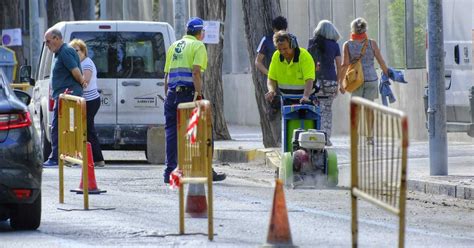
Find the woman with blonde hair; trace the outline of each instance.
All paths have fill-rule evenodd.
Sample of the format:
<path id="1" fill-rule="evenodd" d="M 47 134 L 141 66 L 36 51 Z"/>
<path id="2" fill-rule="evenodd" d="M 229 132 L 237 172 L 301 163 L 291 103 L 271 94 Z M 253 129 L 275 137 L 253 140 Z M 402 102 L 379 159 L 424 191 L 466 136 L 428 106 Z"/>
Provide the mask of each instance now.
<path id="1" fill-rule="evenodd" d="M 318 24 L 314 31 L 313 36 L 309 41 L 308 50 L 312 56 L 315 63 L 317 72 L 316 71 L 317 84 L 320 89 L 318 94 L 319 105 L 321 108 L 321 130 L 325 131 L 328 139 L 327 144 L 328 146 L 332 146 L 330 139 L 332 128 L 332 103 L 338 92 L 338 89 L 343 91 L 342 85 L 340 85 L 338 80 L 341 68 L 341 54 L 337 41 L 341 37 L 335 26 L 329 20 L 321 20 Z"/>
<path id="2" fill-rule="evenodd" d="M 94 63 L 88 56 L 88 50 L 86 45 L 83 40 L 78 39 L 74 39 L 68 44 L 75 49 L 78 55 L 81 62 L 82 72 L 85 82 L 83 85 L 84 89 L 83 96 L 86 100 L 87 116 L 87 139 L 91 144 L 93 154 L 94 166 L 99 167 L 103 167 L 105 164 L 103 156 L 95 127 L 94 119 L 100 107 L 101 102 L 100 99 L 100 95 L 97 88 L 97 71 L 96 67 Z"/>
<path id="3" fill-rule="evenodd" d="M 368 29 L 368 25 L 365 19 L 359 17 L 351 22 L 351 39 L 345 42 L 343 46 L 343 58 L 342 71 L 341 75 L 345 75 L 347 69 L 350 64 L 356 62 L 360 57 L 363 70 L 364 82 L 359 88 L 352 92 L 351 96 L 358 96 L 373 101 L 378 97 L 378 78 L 374 64 L 374 58 L 376 59 L 382 70 L 385 75 L 388 76 L 388 69 L 382 56 L 376 41 L 368 38 L 366 33 Z M 373 137 L 373 111 L 366 111 L 367 119 L 367 131 L 368 129 L 367 140 L 367 144 L 374 144 Z M 343 76 L 341 76 L 339 81 L 343 81 Z"/>

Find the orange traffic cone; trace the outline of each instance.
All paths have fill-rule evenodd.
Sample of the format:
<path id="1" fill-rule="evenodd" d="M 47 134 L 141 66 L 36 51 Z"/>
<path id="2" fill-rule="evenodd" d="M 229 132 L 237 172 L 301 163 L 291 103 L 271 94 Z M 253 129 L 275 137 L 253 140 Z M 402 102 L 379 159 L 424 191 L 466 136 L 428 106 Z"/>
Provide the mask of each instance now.
<path id="1" fill-rule="evenodd" d="M 276 185 L 274 195 L 273 204 L 268 234 L 267 239 L 267 243 L 262 247 L 296 247 L 292 243 L 291 233 L 289 223 L 287 211 L 284 194 L 283 188 L 283 184 L 281 180 L 277 178 Z"/>
<path id="2" fill-rule="evenodd" d="M 186 202 L 186 207 L 185 211 L 187 215 L 188 216 L 194 218 L 207 218 L 207 204 L 205 192 L 204 184 L 189 184 L 187 197 Z"/>
<path id="3" fill-rule="evenodd" d="M 91 145 L 88 141 L 87 143 L 87 147 L 88 165 L 88 193 L 91 194 L 98 194 L 105 193 L 108 191 L 98 189 L 95 177 L 94 165 L 92 151 Z M 79 188 L 74 190 L 70 190 L 70 192 L 75 192 L 78 194 L 83 194 L 83 185 L 82 174 Z"/>

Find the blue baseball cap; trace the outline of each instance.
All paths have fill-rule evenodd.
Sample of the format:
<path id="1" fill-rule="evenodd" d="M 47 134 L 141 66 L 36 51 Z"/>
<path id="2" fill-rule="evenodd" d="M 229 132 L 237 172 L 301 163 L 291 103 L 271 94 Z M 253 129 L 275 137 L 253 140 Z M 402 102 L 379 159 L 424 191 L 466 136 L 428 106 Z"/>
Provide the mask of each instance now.
<path id="1" fill-rule="evenodd" d="M 204 24 L 202 19 L 197 17 L 192 17 L 187 23 L 187 29 L 191 31 L 198 31 L 203 29 L 204 28 Z"/>

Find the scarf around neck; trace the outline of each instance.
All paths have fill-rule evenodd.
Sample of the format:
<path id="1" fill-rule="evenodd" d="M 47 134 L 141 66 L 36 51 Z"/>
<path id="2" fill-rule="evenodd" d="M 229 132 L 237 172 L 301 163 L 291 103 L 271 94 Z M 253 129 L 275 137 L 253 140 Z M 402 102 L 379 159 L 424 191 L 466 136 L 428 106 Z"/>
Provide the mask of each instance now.
<path id="1" fill-rule="evenodd" d="M 365 32 L 361 34 L 351 33 L 351 39 L 354 40 L 364 40 L 368 38 L 366 33 Z"/>

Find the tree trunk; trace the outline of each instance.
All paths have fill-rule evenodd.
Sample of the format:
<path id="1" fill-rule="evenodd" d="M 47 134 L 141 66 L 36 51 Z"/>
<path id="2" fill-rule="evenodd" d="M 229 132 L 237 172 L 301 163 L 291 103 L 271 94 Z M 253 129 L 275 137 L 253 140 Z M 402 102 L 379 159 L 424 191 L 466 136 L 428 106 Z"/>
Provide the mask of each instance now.
<path id="1" fill-rule="evenodd" d="M 95 8 L 95 5 L 89 0 L 72 0 L 71 3 L 74 16 L 74 20 L 78 21 L 81 20 L 92 20 L 95 18 L 91 16 L 91 8 Z"/>
<path id="2" fill-rule="evenodd" d="M 252 70 L 252 76 L 255 89 L 255 95 L 259 113 L 263 139 L 263 143 L 265 147 L 276 147 L 280 146 L 281 134 L 281 118 L 278 117 L 271 122 L 266 112 L 270 104 L 265 99 L 265 93 L 267 92 L 266 79 L 265 75 L 258 71 L 254 62 L 257 54 L 256 53 L 257 47 L 263 36 L 272 33 L 272 19 L 281 14 L 280 0 L 263 0 L 259 1 L 249 0 L 242 0 L 242 4 L 244 16 L 245 33 L 247 40 L 247 46 L 249 53 L 249 58 Z"/>
<path id="3" fill-rule="evenodd" d="M 47 10 L 48 28 L 61 21 L 69 21 L 73 20 L 73 16 L 71 14 L 71 1 L 69 0 L 48 0 L 47 3 Z"/>
<path id="4" fill-rule="evenodd" d="M 16 0 L 2 0 L 0 3 L 0 29 L 7 29 L 22 28 L 21 24 L 22 20 L 20 12 L 20 1 Z M 25 61 L 24 62 L 23 47 L 21 46 L 12 46 L 7 48 L 14 50 L 18 62 L 17 69 L 17 77 L 12 80 L 19 82 L 16 80 L 18 77 L 18 71 L 21 65 L 23 65 Z"/>
<path id="5" fill-rule="evenodd" d="M 226 123 L 224 113 L 224 108 L 222 80 L 223 48 L 223 39 L 220 37 L 218 44 L 211 44 L 207 45 L 208 57 L 208 68 L 204 74 L 203 83 L 204 81 L 203 92 L 204 96 L 209 99 L 212 105 L 213 127 L 213 135 L 215 140 L 227 140 L 231 139 Z M 197 15 L 204 20 L 217 21 L 221 22 L 220 29 L 220 36 L 223 37 L 224 29 L 223 23 L 225 22 L 226 8 L 226 0 L 201 0 L 197 7 Z"/>

